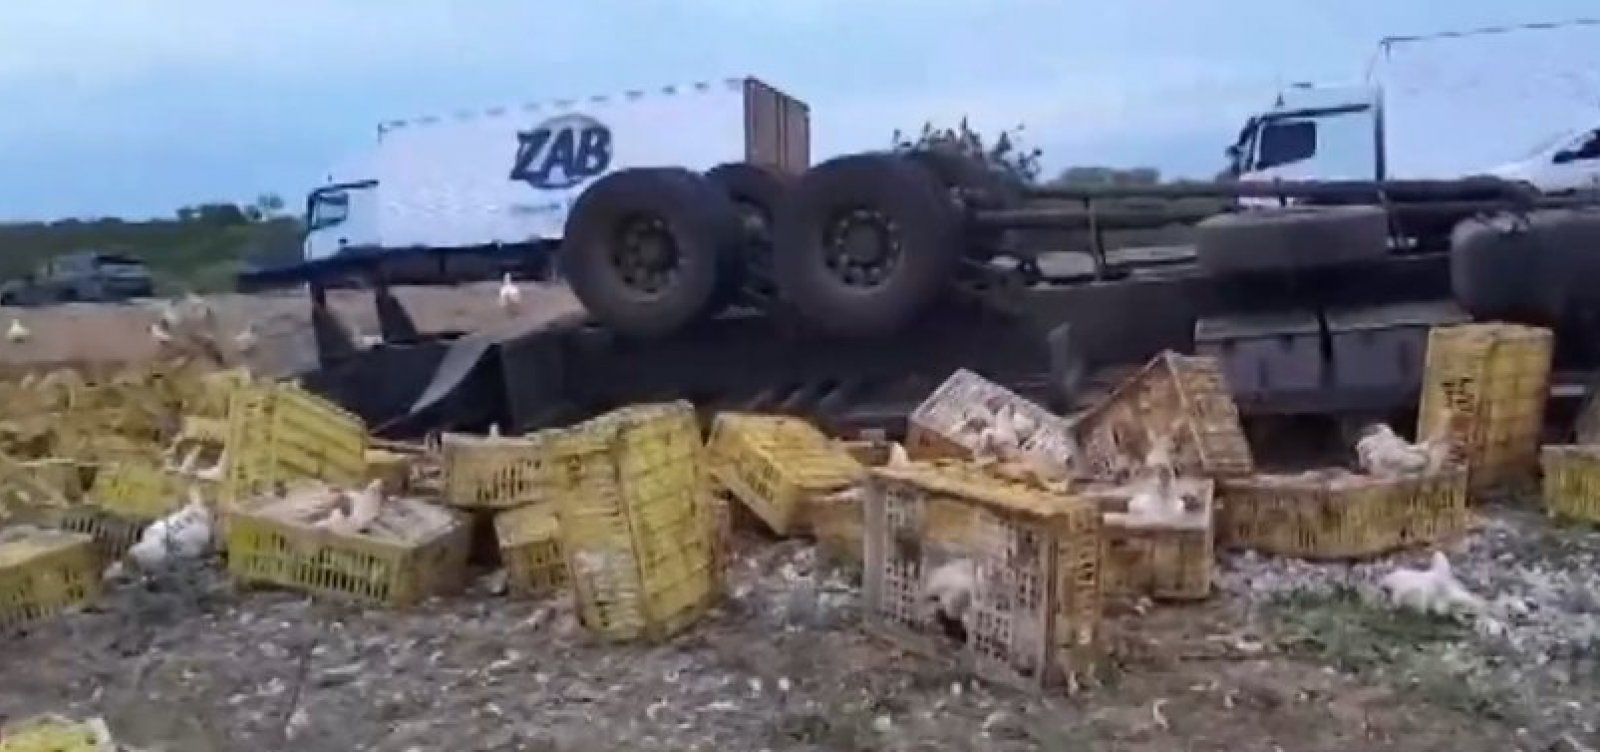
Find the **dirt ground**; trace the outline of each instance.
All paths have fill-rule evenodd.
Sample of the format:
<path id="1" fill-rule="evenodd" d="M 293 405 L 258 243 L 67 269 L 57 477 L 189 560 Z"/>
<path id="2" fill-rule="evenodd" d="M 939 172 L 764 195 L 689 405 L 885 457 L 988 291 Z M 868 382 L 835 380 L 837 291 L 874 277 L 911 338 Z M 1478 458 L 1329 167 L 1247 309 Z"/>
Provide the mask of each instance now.
<path id="1" fill-rule="evenodd" d="M 71 304 L 32 308 L 0 308 L 0 327 L 17 318 L 32 335 L 23 343 L 0 340 L 0 363 L 8 367 L 96 362 L 141 362 L 157 358 L 159 344 L 148 331 L 161 315 L 162 301 L 151 299 L 118 304 Z M 259 295 L 222 294 L 208 297 L 217 317 L 217 335 L 225 347 L 249 325 L 259 340 L 255 351 L 242 358 L 256 371 L 265 374 L 290 374 L 316 366 L 315 349 L 310 327 L 310 302 L 303 290 Z M 397 287 L 394 292 L 423 332 L 472 331 L 501 324 L 511 318 L 521 321 L 543 319 L 580 309 L 566 287 L 522 282 L 523 304 L 513 317 L 497 306 L 498 282 L 451 287 Z M 378 327 L 369 292 L 340 290 L 329 292 L 330 306 L 357 338 L 377 334 Z"/>
<path id="2" fill-rule="evenodd" d="M 659 646 L 604 646 L 589 640 L 564 600 L 526 601 L 493 594 L 493 576 L 480 577 L 471 592 L 406 611 L 365 608 L 274 591 L 238 591 L 209 565 L 195 571 L 124 583 L 97 604 L 24 633 L 0 636 L 0 718 L 50 711 L 104 716 L 123 743 L 170 750 L 723 750 L 1453 750 L 1584 750 L 1599 742 L 1600 690 L 1596 561 L 1600 540 L 1587 531 L 1554 528 L 1524 512 L 1496 511 L 1471 540 L 1452 550 L 1462 580 L 1500 607 L 1514 603 L 1501 633 L 1396 613 L 1365 596 L 1371 578 L 1391 565 L 1332 568 L 1238 554 L 1222 561 L 1217 595 L 1202 604 L 1124 607 L 1106 622 L 1112 660 L 1102 682 L 1075 695 L 1034 696 L 974 680 L 939 662 L 906 654 L 861 630 L 858 591 L 846 573 L 820 567 L 808 544 L 743 535 L 722 606 L 681 637 Z"/>

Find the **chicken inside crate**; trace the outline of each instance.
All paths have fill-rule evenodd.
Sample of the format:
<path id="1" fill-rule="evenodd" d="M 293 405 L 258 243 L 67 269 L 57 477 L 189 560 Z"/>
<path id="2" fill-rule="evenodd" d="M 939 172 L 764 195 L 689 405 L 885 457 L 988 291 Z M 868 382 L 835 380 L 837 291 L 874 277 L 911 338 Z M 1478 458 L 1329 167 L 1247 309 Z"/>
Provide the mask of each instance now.
<path id="1" fill-rule="evenodd" d="M 1078 449 L 1075 470 L 1083 477 L 1122 481 L 1141 471 L 1152 451 L 1165 451 L 1179 475 L 1199 477 L 1238 477 L 1254 472 L 1254 459 L 1242 427 L 1239 412 L 1215 359 L 1164 352 L 1124 381 L 1102 402 L 1077 417 L 1072 423 L 1074 444 Z"/>
<path id="2" fill-rule="evenodd" d="M 357 492 L 342 491 L 318 482 L 294 483 L 283 496 L 265 498 L 228 512 L 227 544 L 229 573 L 243 582 L 265 584 L 395 606 L 410 606 L 430 596 L 452 592 L 464 584 L 471 529 L 462 516 L 413 498 L 383 498 L 379 481 Z"/>
<path id="3" fill-rule="evenodd" d="M 1207 598 L 1212 590 L 1215 565 L 1214 536 L 1215 482 L 1209 479 L 1175 478 L 1162 474 L 1156 478 L 1122 486 L 1092 484 L 1077 491 L 1083 499 L 1095 503 L 1102 513 L 1105 554 L 1103 579 L 1105 594 L 1121 597 L 1145 596 L 1163 600 L 1195 600 Z"/>
<path id="4" fill-rule="evenodd" d="M 1292 474 L 1262 474 L 1246 478 L 1224 479 L 1221 483 L 1221 512 L 1218 519 L 1218 539 L 1225 547 L 1253 549 L 1264 553 L 1316 560 L 1348 560 L 1372 558 L 1404 548 L 1443 541 L 1466 531 L 1469 521 L 1466 469 L 1449 463 L 1443 467 L 1423 473 L 1385 477 L 1357 474 L 1339 467 Z"/>
<path id="5" fill-rule="evenodd" d="M 99 594 L 101 587 L 101 557 L 95 552 L 93 540 L 88 535 L 24 525 L 0 528 L 0 631 L 28 625 L 53 616 L 70 607 L 87 602 Z"/>
<path id="6" fill-rule="evenodd" d="M 875 632 L 927 656 L 953 656 L 978 675 L 1021 688 L 1072 687 L 1092 675 L 1099 656 L 1101 605 L 1101 519 L 1094 504 L 1000 479 L 967 462 L 945 461 L 874 470 L 866 497 L 863 588 L 868 623 Z"/>
<path id="7" fill-rule="evenodd" d="M 906 451 L 911 459 L 924 460 L 987 457 L 1026 460 L 1042 468 L 1058 468 L 1063 476 L 1075 449 L 1068 421 L 1004 387 L 966 369 L 960 369 L 953 374 L 914 410 L 908 419 Z"/>

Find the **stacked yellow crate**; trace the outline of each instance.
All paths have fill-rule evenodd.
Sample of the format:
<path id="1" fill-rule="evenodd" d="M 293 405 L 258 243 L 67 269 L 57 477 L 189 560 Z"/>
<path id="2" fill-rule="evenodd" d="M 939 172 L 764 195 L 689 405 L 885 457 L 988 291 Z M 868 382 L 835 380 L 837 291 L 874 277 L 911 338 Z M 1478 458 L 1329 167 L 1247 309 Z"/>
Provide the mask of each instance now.
<path id="1" fill-rule="evenodd" d="M 709 608 L 716 592 L 715 543 L 706 501 L 703 450 L 697 418 L 689 402 L 629 406 L 552 434 L 546 447 L 551 492 L 557 501 L 561 541 L 582 622 L 595 634 L 608 640 L 663 639 L 685 629 Z"/>
<path id="2" fill-rule="evenodd" d="M 1430 332 L 1416 436 L 1423 439 L 1449 434 L 1467 468 L 1470 491 L 1478 491 L 1532 480 L 1539 463 L 1539 445 L 1548 393 L 1554 335 L 1549 329 L 1497 323 L 1439 327 Z"/>

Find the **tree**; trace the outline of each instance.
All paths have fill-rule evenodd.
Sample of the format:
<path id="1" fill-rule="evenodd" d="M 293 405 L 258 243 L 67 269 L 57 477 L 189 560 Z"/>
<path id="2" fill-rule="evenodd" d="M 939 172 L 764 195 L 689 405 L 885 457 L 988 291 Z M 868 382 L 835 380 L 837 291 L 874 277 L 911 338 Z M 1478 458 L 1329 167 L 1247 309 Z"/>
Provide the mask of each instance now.
<path id="1" fill-rule="evenodd" d="M 1023 126 L 1018 126 L 1008 131 L 1002 131 L 991 145 L 987 145 L 983 136 L 971 128 L 967 119 L 963 118 L 955 128 L 939 128 L 926 121 L 916 139 L 910 139 L 898 128 L 892 136 L 892 149 L 897 152 L 921 150 L 955 152 L 975 159 L 991 168 L 1005 173 L 1025 183 L 1034 183 L 1041 171 L 1040 161 L 1042 150 L 1035 148 L 1026 148 L 1020 145 Z"/>

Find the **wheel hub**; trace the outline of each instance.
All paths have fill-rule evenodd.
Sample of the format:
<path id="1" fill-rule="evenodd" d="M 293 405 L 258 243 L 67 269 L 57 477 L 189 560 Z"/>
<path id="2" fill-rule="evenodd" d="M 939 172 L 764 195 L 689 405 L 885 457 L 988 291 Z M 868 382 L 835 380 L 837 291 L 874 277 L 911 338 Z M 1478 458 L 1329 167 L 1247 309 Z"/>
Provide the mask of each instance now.
<path id="1" fill-rule="evenodd" d="M 671 284 L 679 270 L 680 257 L 676 242 L 665 222 L 658 218 L 642 218 L 625 224 L 614 246 L 612 257 L 613 265 L 626 286 L 637 291 L 652 294 L 657 293 Z"/>
<path id="2" fill-rule="evenodd" d="M 831 226 L 826 243 L 825 262 L 827 267 L 841 282 L 853 287 L 874 287 L 880 285 L 897 265 L 901 251 L 900 231 L 893 221 L 879 213 L 866 210 L 856 210 L 844 215 Z"/>

